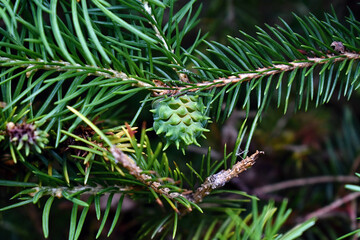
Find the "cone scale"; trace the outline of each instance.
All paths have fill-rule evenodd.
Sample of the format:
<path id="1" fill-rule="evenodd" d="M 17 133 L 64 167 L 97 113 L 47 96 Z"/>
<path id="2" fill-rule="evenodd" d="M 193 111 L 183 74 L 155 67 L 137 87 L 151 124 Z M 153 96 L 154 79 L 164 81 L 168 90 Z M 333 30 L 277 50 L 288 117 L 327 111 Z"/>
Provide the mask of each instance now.
<path id="1" fill-rule="evenodd" d="M 204 104 L 199 96 L 191 95 L 183 95 L 178 97 L 166 97 L 154 102 L 152 111 L 154 118 L 154 122 L 153 127 L 156 133 L 164 138 L 166 142 L 164 149 L 168 148 L 172 144 L 176 145 L 177 149 L 185 147 L 191 144 L 199 145 L 196 139 L 200 136 L 204 137 L 203 132 L 208 131 L 205 127 L 209 117 L 206 116 L 205 112 L 206 112 Z"/>

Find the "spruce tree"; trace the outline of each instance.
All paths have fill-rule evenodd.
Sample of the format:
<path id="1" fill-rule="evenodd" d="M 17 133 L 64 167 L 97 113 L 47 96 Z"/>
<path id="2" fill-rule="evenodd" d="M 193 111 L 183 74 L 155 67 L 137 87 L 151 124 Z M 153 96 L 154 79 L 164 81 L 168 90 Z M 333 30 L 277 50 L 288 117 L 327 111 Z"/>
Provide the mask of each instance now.
<path id="1" fill-rule="evenodd" d="M 256 196 L 228 187 L 227 183 L 265 158 L 263 150 L 250 147 L 257 126 L 266 121 L 267 111 L 280 108 L 285 115 L 290 105 L 298 111 L 306 111 L 327 103 L 332 99 L 350 98 L 360 86 L 359 40 L 360 24 L 350 12 L 345 22 L 338 19 L 335 13 L 325 13 L 322 19 L 313 15 L 301 17 L 295 16 L 302 29 L 301 33 L 296 32 L 283 19 L 281 25 L 258 28 L 256 37 L 241 31 L 242 37 L 228 36 L 227 43 L 207 41 L 207 35 L 199 31 L 190 46 L 184 46 L 183 39 L 197 25 L 201 8 L 194 7 L 195 1 L 190 1 L 179 9 L 174 0 L 66 1 L 62 0 L 40 1 L 5 1 L 0 2 L 0 139 L 2 172 L 0 184 L 13 197 L 0 211 L 11 211 L 17 207 L 33 204 L 42 215 L 42 230 L 45 238 L 57 234 L 51 231 L 58 220 L 55 215 L 61 203 L 70 203 L 68 231 L 68 239 L 81 239 L 82 230 L 86 229 L 89 212 L 94 211 L 99 224 L 92 237 L 101 238 L 109 237 L 113 231 L 126 223 L 122 215 L 130 216 L 129 221 L 137 226 L 127 237 L 144 239 L 297 239 L 317 222 L 315 218 L 303 220 L 297 226 L 283 227 L 292 212 L 287 206 L 289 199 L 278 204 L 271 201 L 260 207 Z M 239 127 L 236 141 L 230 150 L 225 146 L 219 160 L 212 159 L 212 146 L 204 139 L 211 134 L 211 124 L 223 124 L 236 109 L 244 110 L 246 117 Z M 136 205 L 131 214 L 121 212 L 126 200 Z M 203 154 L 195 154 L 188 149 L 196 145 L 208 150 Z M 357 186 L 351 184 L 350 189 L 357 191 Z"/>

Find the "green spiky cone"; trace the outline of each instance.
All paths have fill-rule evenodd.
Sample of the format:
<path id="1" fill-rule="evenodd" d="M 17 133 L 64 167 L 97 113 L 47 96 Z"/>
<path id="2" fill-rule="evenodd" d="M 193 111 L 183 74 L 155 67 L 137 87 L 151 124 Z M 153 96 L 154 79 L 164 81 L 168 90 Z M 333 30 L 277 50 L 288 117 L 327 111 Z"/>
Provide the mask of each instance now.
<path id="1" fill-rule="evenodd" d="M 154 115 L 154 121 L 153 128 L 157 134 L 165 138 L 166 142 L 164 149 L 168 148 L 170 144 L 175 144 L 177 148 L 182 147 L 182 148 L 191 144 L 199 145 L 196 138 L 200 136 L 206 137 L 202 133 L 207 130 L 205 126 L 209 118 L 205 115 L 206 110 L 201 98 L 199 96 L 189 95 L 183 95 L 176 98 L 172 97 L 165 97 L 165 99 L 161 99 L 154 102 L 152 111 Z"/>

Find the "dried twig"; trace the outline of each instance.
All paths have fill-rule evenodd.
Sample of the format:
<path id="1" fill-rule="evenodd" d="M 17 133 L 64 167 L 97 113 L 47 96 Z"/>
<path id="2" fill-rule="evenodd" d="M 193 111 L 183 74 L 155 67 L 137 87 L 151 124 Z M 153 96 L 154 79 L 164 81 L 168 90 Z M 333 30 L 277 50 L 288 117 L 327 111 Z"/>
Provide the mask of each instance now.
<path id="1" fill-rule="evenodd" d="M 257 151 L 252 155 L 235 164 L 232 168 L 227 170 L 223 170 L 213 175 L 209 176 L 201 186 L 197 189 L 195 193 L 187 195 L 177 192 L 170 192 L 170 189 L 162 187 L 160 182 L 154 181 L 150 181 L 151 176 L 144 174 L 142 170 L 129 156 L 125 154 L 119 149 L 114 146 L 112 146 L 110 151 L 113 155 L 115 159 L 116 163 L 120 163 L 124 168 L 128 170 L 130 174 L 143 183 L 154 190 L 155 192 L 168 198 L 173 200 L 178 197 L 183 197 L 195 203 L 198 203 L 202 201 L 204 197 L 208 195 L 213 190 L 219 188 L 223 186 L 229 181 L 253 165 L 258 157 L 262 154 L 265 153 L 261 151 Z M 190 209 L 186 209 L 185 212 L 192 210 Z M 174 210 L 178 211 L 177 209 Z"/>
<path id="2" fill-rule="evenodd" d="M 255 164 L 255 162 L 260 155 L 264 154 L 264 152 L 262 151 L 257 151 L 252 155 L 247 157 L 241 161 L 235 164 L 232 168 L 227 170 L 223 170 L 215 174 L 208 177 L 205 181 L 196 191 L 193 195 L 192 198 L 195 203 L 201 202 L 205 196 L 210 194 L 211 191 L 218 188 L 223 186 L 229 181 L 233 178 L 237 177 L 239 174 L 245 171 L 250 167 Z"/>
<path id="3" fill-rule="evenodd" d="M 177 192 L 170 192 L 170 188 L 165 188 L 161 186 L 161 183 L 155 181 L 151 181 L 149 180 L 153 178 L 152 177 L 146 174 L 142 173 L 143 171 L 129 156 L 125 154 L 119 149 L 115 146 L 112 146 L 110 150 L 115 159 L 116 162 L 121 164 L 124 168 L 128 170 L 130 174 L 143 183 L 154 190 L 155 192 L 165 196 L 171 199 L 173 199 L 180 196 L 181 194 Z"/>
<path id="4" fill-rule="evenodd" d="M 304 218 L 305 220 L 316 217 L 317 218 L 321 218 L 323 217 L 332 211 L 346 203 L 347 203 L 359 197 L 360 197 L 360 192 L 354 192 L 352 193 L 351 193 L 342 198 L 338 199 L 330 204 L 311 213 L 307 214 Z"/>

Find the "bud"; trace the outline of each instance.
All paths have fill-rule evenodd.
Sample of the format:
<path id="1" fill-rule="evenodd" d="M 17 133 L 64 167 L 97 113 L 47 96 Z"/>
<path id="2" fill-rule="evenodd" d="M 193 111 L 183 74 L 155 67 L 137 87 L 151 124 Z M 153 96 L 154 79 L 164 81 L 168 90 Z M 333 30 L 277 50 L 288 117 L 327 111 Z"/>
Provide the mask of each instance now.
<path id="1" fill-rule="evenodd" d="M 8 124 L 7 122 L 7 132 L 10 138 L 10 142 L 14 143 L 18 150 L 25 148 L 25 155 L 28 156 L 30 152 L 30 147 L 34 147 L 37 152 L 41 153 L 41 148 L 44 148 L 45 144 L 49 143 L 48 142 L 48 134 L 45 132 L 37 129 L 36 125 L 32 124 L 23 123 L 19 124 L 14 124 L 13 122 L 9 122 Z"/>

